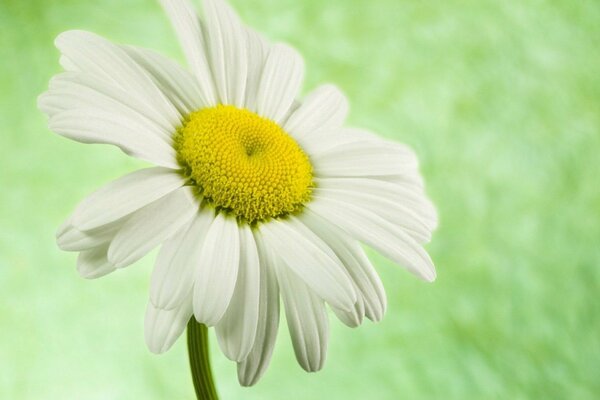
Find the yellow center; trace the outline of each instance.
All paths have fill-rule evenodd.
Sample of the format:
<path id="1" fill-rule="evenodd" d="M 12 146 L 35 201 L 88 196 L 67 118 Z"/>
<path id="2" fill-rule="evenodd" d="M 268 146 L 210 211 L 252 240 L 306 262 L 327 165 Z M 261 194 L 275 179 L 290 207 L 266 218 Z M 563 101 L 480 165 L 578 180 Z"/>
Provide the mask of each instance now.
<path id="1" fill-rule="evenodd" d="M 191 113 L 183 126 L 179 129 L 174 138 L 179 162 L 183 165 L 185 173 L 199 189 L 204 199 L 218 209 L 229 211 L 246 222 L 253 223 L 298 212 L 310 198 L 312 183 L 312 167 L 308 158 L 296 142 L 276 123 L 247 110 L 229 106 L 218 105 Z"/>

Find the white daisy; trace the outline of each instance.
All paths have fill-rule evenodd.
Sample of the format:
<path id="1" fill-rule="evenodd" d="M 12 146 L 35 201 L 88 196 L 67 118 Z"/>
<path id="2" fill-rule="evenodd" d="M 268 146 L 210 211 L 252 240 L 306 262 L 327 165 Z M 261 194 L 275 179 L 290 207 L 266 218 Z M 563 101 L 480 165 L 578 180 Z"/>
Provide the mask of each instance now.
<path id="1" fill-rule="evenodd" d="M 306 371 L 316 371 L 323 367 L 329 335 L 327 303 L 344 324 L 355 327 L 366 317 L 377 322 L 385 313 L 386 299 L 382 283 L 360 245 L 361 241 L 429 282 L 436 277 L 432 261 L 423 248 L 436 226 L 436 211 L 425 195 L 414 152 L 402 144 L 385 141 L 365 131 L 343 127 L 348 109 L 346 97 L 333 85 L 320 86 L 302 100 L 298 100 L 304 69 L 302 57 L 286 44 L 271 44 L 245 26 L 223 0 L 204 0 L 204 18 L 200 20 L 188 0 L 161 0 L 183 47 L 190 71 L 153 51 L 112 43 L 90 32 L 67 31 L 55 39 L 65 71 L 51 79 L 49 90 L 39 98 L 39 108 L 49 116 L 49 126 L 54 132 L 79 142 L 113 144 L 129 155 L 157 165 L 120 177 L 86 198 L 57 232 L 57 242 L 63 250 L 79 252 L 77 269 L 84 278 L 96 278 L 134 263 L 157 246 L 162 246 L 153 272 L 145 326 L 145 339 L 151 351 L 158 353 L 168 350 L 192 318 L 214 328 L 223 354 L 237 362 L 240 384 L 252 385 L 262 376 L 269 363 L 279 324 L 279 296 L 283 302 L 297 360 Z"/>

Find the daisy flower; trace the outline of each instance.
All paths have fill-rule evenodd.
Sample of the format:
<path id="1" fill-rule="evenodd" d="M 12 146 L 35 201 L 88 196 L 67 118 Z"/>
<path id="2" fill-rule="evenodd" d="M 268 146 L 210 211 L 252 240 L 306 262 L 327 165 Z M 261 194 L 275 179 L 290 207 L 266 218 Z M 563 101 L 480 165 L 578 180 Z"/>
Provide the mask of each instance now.
<path id="1" fill-rule="evenodd" d="M 323 85 L 299 99 L 304 69 L 302 56 L 286 44 L 270 43 L 243 23 L 223 0 L 204 0 L 202 20 L 187 0 L 161 0 L 182 46 L 189 70 L 152 51 L 132 46 L 114 44 L 90 32 L 70 31 L 60 34 L 55 42 L 65 71 L 52 78 L 48 91 L 39 97 L 39 107 L 49 118 L 49 128 L 56 133 L 79 142 L 115 145 L 127 154 L 156 165 L 130 173 L 110 183 L 84 199 L 57 232 L 57 242 L 62 250 L 78 252 L 77 269 L 83 278 L 96 278 L 133 264 L 157 246 L 161 246 L 152 275 L 149 300 L 145 318 L 145 339 L 150 350 L 158 354 L 170 348 L 191 318 L 214 329 L 224 355 L 237 363 L 240 384 L 253 386 L 267 369 L 279 327 L 281 298 L 297 361 L 307 372 L 321 370 L 326 356 L 329 332 L 327 305 L 346 326 L 360 326 L 364 317 L 379 322 L 387 308 L 383 285 L 360 244 L 364 243 L 428 282 L 435 279 L 434 265 L 424 248 L 436 226 L 436 211 L 425 193 L 415 154 L 407 146 L 382 139 L 366 131 L 343 126 L 349 109 L 345 96 L 333 85 Z"/>

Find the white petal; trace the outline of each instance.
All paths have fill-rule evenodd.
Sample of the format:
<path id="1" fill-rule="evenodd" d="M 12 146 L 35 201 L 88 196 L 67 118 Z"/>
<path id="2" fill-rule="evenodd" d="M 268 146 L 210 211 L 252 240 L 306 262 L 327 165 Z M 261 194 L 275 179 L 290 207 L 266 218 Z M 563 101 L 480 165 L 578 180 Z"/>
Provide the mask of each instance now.
<path id="1" fill-rule="evenodd" d="M 373 152 L 378 152 L 383 151 L 386 158 L 391 158 L 396 159 L 395 164 L 391 164 L 390 167 L 401 165 L 401 169 L 385 169 L 383 174 L 376 170 L 374 175 L 371 170 L 364 171 L 360 176 L 383 177 L 387 179 L 392 176 L 398 175 L 402 175 L 402 179 L 418 182 L 420 178 L 417 170 L 418 160 L 413 150 L 407 146 L 403 144 L 385 139 L 370 132 L 354 128 L 342 128 L 335 129 L 331 128 L 316 135 L 310 135 L 298 138 L 298 140 L 303 149 L 313 158 L 324 156 L 328 156 L 332 153 L 343 152 L 349 150 L 355 151 L 362 149 L 368 149 Z"/>
<path id="2" fill-rule="evenodd" d="M 173 235 L 185 224 L 189 222 L 199 207 L 190 187 L 182 187 L 141 209 L 133 214 L 119 231 L 111 243 L 108 254 L 108 258 L 118 269 L 127 266 L 137 261 L 154 248 Z"/>
<path id="3" fill-rule="evenodd" d="M 400 264 L 416 275 L 428 281 L 436 280 L 435 268 L 429 256 L 417 242 L 399 228 L 380 217 L 355 206 L 347 205 L 343 208 L 339 208 L 339 203 L 321 198 L 314 198 L 307 206 L 310 210 L 346 231 L 352 237 L 363 242 L 376 249 L 387 257 Z"/>
<path id="4" fill-rule="evenodd" d="M 257 247 L 249 225 L 243 225 L 240 229 L 240 264 L 235 289 L 227 310 L 223 317 L 215 327 L 218 342 L 225 356 L 234 361 L 243 361 L 248 355 L 253 346 L 256 335 L 258 322 L 260 278 L 259 259 Z"/>
<path id="5" fill-rule="evenodd" d="M 147 73 L 136 62 L 132 60 L 122 48 L 93 33 L 82 31 L 68 31 L 60 34 L 56 39 L 55 43 L 58 49 L 74 63 L 78 70 L 92 74 L 107 82 L 112 82 L 126 91 L 133 93 L 141 100 L 154 109 L 156 113 L 166 116 L 173 124 L 177 124 L 182 117 L 155 84 Z"/>
<path id="6" fill-rule="evenodd" d="M 349 327 L 354 328 L 359 326 L 362 324 L 365 314 L 365 310 L 364 299 L 361 297 L 359 297 L 352 310 L 348 311 L 342 310 L 335 307 L 331 307 L 334 312 L 340 321 Z"/>
<path id="7" fill-rule="evenodd" d="M 298 110 L 295 111 L 286 122 L 284 126 L 285 131 L 297 138 L 314 135 L 316 140 L 321 137 L 318 133 L 329 129 L 336 129 L 342 126 L 348 113 L 348 102 L 345 96 L 338 88 L 333 85 L 323 85 L 308 95 Z"/>
<path id="8" fill-rule="evenodd" d="M 270 362 L 277 335 L 279 323 L 279 289 L 275 273 L 274 257 L 270 251 L 265 247 L 258 231 L 254 231 L 255 238 L 259 254 L 260 266 L 260 287 L 259 306 L 258 325 L 254 344 L 246 359 L 237 365 L 238 379 L 242 386 L 252 386 L 260 379 L 265 372 Z"/>
<path id="9" fill-rule="evenodd" d="M 203 107 L 211 105 L 203 103 L 201 90 L 194 76 L 175 62 L 153 51 L 132 46 L 122 46 L 128 55 L 138 63 L 151 76 L 155 83 L 170 101 L 178 110 L 184 116 Z"/>
<path id="10" fill-rule="evenodd" d="M 190 296 L 175 309 L 165 310 L 155 307 L 150 300 L 147 305 L 144 327 L 145 337 L 146 344 L 151 352 L 158 354 L 166 352 L 185 330 L 186 326 L 192 315 L 192 304 Z"/>
<path id="11" fill-rule="evenodd" d="M 82 231 L 76 228 L 72 223 L 72 217 L 70 217 L 57 232 L 56 237 L 59 248 L 65 251 L 83 251 L 97 247 L 111 241 L 121 228 L 128 218 L 121 219 L 109 224 L 87 231 Z"/>
<path id="12" fill-rule="evenodd" d="M 196 269 L 194 292 L 194 313 L 196 320 L 209 326 L 214 326 L 220 321 L 230 302 L 236 283 L 239 266 L 240 252 L 239 228 L 235 219 L 226 217 L 221 212 L 211 224 L 201 251 L 201 263 Z"/>
<path id="13" fill-rule="evenodd" d="M 365 315 L 372 321 L 377 322 L 381 321 L 387 309 L 387 299 L 383 284 L 374 267 L 359 243 L 347 241 L 347 249 L 357 263 L 348 268 L 353 268 L 350 274 L 357 275 L 357 280 L 361 279 L 360 289 L 364 300 Z M 358 277 L 364 274 L 364 277 L 358 278 Z"/>
<path id="14" fill-rule="evenodd" d="M 118 147 L 127 154 L 158 165 L 174 169 L 180 168 L 176 160 L 175 151 L 172 146 L 159 136 L 154 134 L 149 131 L 150 126 L 142 121 L 131 119 L 121 114 L 111 113 L 92 108 L 86 108 L 63 111 L 53 116 L 49 122 L 49 128 L 56 133 L 83 143 L 92 143 L 111 144 Z"/>
<path id="15" fill-rule="evenodd" d="M 64 55 L 61 55 L 59 59 L 59 63 L 63 68 L 66 71 L 77 71 L 81 72 L 75 63 L 68 57 Z"/>
<path id="16" fill-rule="evenodd" d="M 161 4 L 168 16 L 180 42 L 187 61 L 193 73 L 196 77 L 199 85 L 202 104 L 207 107 L 216 105 L 218 101 L 212 78 L 212 76 L 206 56 L 206 49 L 201 26 L 199 18 L 190 1 L 186 0 L 160 0 Z"/>
<path id="17" fill-rule="evenodd" d="M 416 156 L 413 150 L 405 144 L 390 140 L 365 130 L 351 127 L 345 127 L 334 131 L 340 134 L 327 136 L 326 141 L 322 136 L 321 138 L 313 136 L 309 139 L 319 141 L 327 146 L 322 146 L 324 152 L 329 147 L 334 147 L 342 144 L 358 142 L 363 142 L 377 143 L 393 149 L 403 158 L 412 158 L 416 160 Z"/>
<path id="18" fill-rule="evenodd" d="M 329 332 L 329 322 L 323 301 L 290 269 L 283 265 L 278 265 L 276 269 L 278 280 L 285 309 L 286 317 L 297 361 L 307 372 L 313 372 L 321 369 L 325 361 L 327 349 Z"/>
<path id="19" fill-rule="evenodd" d="M 322 298 L 332 305 L 341 309 L 350 310 L 356 301 L 356 294 L 351 280 L 340 261 L 326 244 L 294 217 L 288 217 L 285 221 L 273 220 L 263 224 L 259 228 L 264 238 L 266 245 L 273 249 L 276 254 Z"/>
<path id="20" fill-rule="evenodd" d="M 248 73 L 246 87 L 246 95 L 245 106 L 249 111 L 257 112 L 256 105 L 256 100 L 259 88 L 261 77 L 268 52 L 270 46 L 263 37 L 252 29 L 246 28 L 246 35 L 248 62 Z"/>
<path id="21" fill-rule="evenodd" d="M 133 121 L 142 128 L 140 134 L 149 136 L 153 135 L 170 145 L 172 142 L 171 138 L 177 127 L 169 123 L 161 124 L 160 119 L 156 119 L 152 111 L 144 110 L 143 106 L 135 104 L 135 100 L 122 92 L 118 92 L 118 88 L 112 93 L 108 93 L 112 87 L 108 84 L 102 88 L 103 92 L 98 91 L 85 83 L 81 83 L 83 75 L 78 76 L 68 75 L 73 73 L 66 73 L 56 76 L 51 82 L 52 88 L 38 98 L 38 106 L 43 112 L 47 112 L 51 119 L 58 114 L 69 111 L 87 110 L 91 109 L 100 111 L 106 114 L 118 115 L 128 120 Z"/>
<path id="22" fill-rule="evenodd" d="M 398 185 L 417 191 L 424 192 L 424 182 L 422 176 L 418 173 L 404 172 L 406 173 L 400 173 L 393 175 L 382 176 L 372 177 L 371 178 L 386 182 L 392 183 Z"/>
<path id="23" fill-rule="evenodd" d="M 385 142 L 366 141 L 364 142 L 355 142 L 345 143 L 325 151 L 317 153 L 311 153 L 311 159 L 317 175 L 322 177 L 326 176 L 351 177 L 389 175 L 395 175 L 402 171 L 412 171 L 417 168 L 416 159 L 398 151 L 392 146 L 387 145 Z"/>
<path id="24" fill-rule="evenodd" d="M 335 189 L 315 188 L 312 195 L 316 198 L 324 198 L 336 203 L 341 208 L 352 205 L 374 214 L 399 227 L 420 243 L 428 243 L 431 239 L 431 226 L 410 208 L 398 202 L 394 202 L 384 198 L 376 196 L 356 190 L 343 190 Z"/>
<path id="25" fill-rule="evenodd" d="M 324 178 L 322 179 L 316 179 L 315 182 L 319 188 L 328 189 L 334 189 L 344 191 L 352 191 L 359 192 L 387 199 L 404 205 L 415 212 L 429 224 L 431 231 L 437 227 L 437 212 L 434 206 L 421 189 L 409 186 L 375 179 L 365 178 Z"/>
<path id="26" fill-rule="evenodd" d="M 203 209 L 192 219 L 191 223 L 185 226 L 174 236 L 164 243 L 158 256 L 151 280 L 150 299 L 156 307 L 164 309 L 171 309 L 182 303 L 188 296 L 192 296 L 195 270 L 200 266 L 202 246 L 209 228 L 214 218 L 214 212 L 210 209 Z"/>
<path id="27" fill-rule="evenodd" d="M 304 71 L 304 66 L 302 58 L 294 49 L 282 44 L 275 44 L 271 48 L 267 56 L 257 96 L 257 113 L 280 124 L 287 115 L 289 110 L 298 94 L 303 79 Z"/>
<path id="28" fill-rule="evenodd" d="M 248 61 L 245 29 L 234 11 L 222 0 L 204 0 L 205 22 L 207 37 L 207 43 L 209 51 L 209 62 L 211 66 L 215 83 L 221 104 L 235 105 L 239 108 L 244 107 L 245 93 L 248 69 Z"/>
<path id="29" fill-rule="evenodd" d="M 147 127 L 148 133 L 156 135 L 169 143 L 172 135 L 179 126 L 179 120 L 175 123 L 146 103 L 143 98 L 121 88 L 113 83 L 104 81 L 91 74 L 76 72 L 64 72 L 53 77 L 50 82 L 48 91 L 38 98 L 38 108 L 50 117 L 62 111 L 81 109 L 98 109 L 109 113 L 118 114 L 137 121 Z"/>
<path id="30" fill-rule="evenodd" d="M 352 128 L 342 128 L 341 133 L 344 141 L 351 142 L 369 142 L 374 145 L 378 144 L 386 147 L 396 153 L 396 157 L 403 159 L 405 164 L 415 167 L 412 169 L 404 169 L 400 171 L 396 171 L 394 175 L 401 175 L 403 180 L 408 180 L 415 183 L 420 183 L 421 188 L 423 186 L 422 179 L 418 171 L 418 158 L 413 149 L 407 145 L 381 137 L 371 132 L 362 129 Z M 391 177 L 392 175 L 387 174 L 386 177 Z"/>
<path id="31" fill-rule="evenodd" d="M 183 178 L 175 171 L 159 167 L 142 169 L 126 175 L 110 183 L 92 194 L 79 204 L 73 215 L 72 224 L 80 230 L 87 231 L 113 222 L 147 205 L 181 187 L 184 183 Z"/>
<path id="32" fill-rule="evenodd" d="M 107 259 L 107 254 L 109 243 L 83 251 L 78 255 L 77 262 L 77 270 L 82 277 L 88 279 L 95 279 L 106 275 L 116 269 Z"/>
<path id="33" fill-rule="evenodd" d="M 332 249 L 344 264 L 356 286 L 357 292 L 364 301 L 364 307 L 362 311 L 368 318 L 374 321 L 379 321 L 384 315 L 387 303 L 384 287 L 380 278 L 358 242 L 348 236 L 345 232 L 309 210 L 304 210 L 301 219 L 322 238 Z M 350 325 L 350 320 L 357 324 L 362 319 L 360 305 L 358 301 L 352 313 L 341 316 L 339 310 L 333 309 L 338 316 L 347 318 L 344 322 Z"/>

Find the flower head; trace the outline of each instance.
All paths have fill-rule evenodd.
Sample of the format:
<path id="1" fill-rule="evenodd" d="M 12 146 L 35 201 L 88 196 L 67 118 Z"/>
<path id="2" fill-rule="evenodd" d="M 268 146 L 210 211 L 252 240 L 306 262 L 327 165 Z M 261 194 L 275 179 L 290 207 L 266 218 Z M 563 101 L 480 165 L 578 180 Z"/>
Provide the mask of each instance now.
<path id="1" fill-rule="evenodd" d="M 92 33 L 77 31 L 64 32 L 56 39 L 65 71 L 51 79 L 49 90 L 39 98 L 39 108 L 49 116 L 49 126 L 54 132 L 80 142 L 112 144 L 132 156 L 157 165 L 128 174 L 93 193 L 81 203 L 56 234 L 59 247 L 78 252 L 77 269 L 84 278 L 96 278 L 136 262 L 155 247 L 162 246 L 152 276 L 145 328 L 146 342 L 153 353 L 167 351 L 192 318 L 214 328 L 221 348 L 226 356 L 238 363 L 238 376 L 243 385 L 253 385 L 266 370 L 278 330 L 280 297 L 283 303 L 298 363 L 309 372 L 323 367 L 328 339 L 327 304 L 345 325 L 358 326 L 365 316 L 374 321 L 381 320 L 387 304 L 381 281 L 358 242 L 365 243 L 425 280 L 435 279 L 434 266 L 421 245 L 429 241 L 436 224 L 436 211 L 425 195 L 415 155 L 404 145 L 384 140 L 364 131 L 343 126 L 349 108 L 345 96 L 333 85 L 322 85 L 303 99 L 298 98 L 304 70 L 302 57 L 288 45 L 270 43 L 245 26 L 223 0 L 204 0 L 204 20 L 200 20 L 187 0 L 162 0 L 162 5 L 172 22 L 187 59 L 189 71 L 167 58 L 145 49 L 114 44 Z"/>

